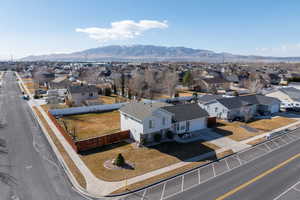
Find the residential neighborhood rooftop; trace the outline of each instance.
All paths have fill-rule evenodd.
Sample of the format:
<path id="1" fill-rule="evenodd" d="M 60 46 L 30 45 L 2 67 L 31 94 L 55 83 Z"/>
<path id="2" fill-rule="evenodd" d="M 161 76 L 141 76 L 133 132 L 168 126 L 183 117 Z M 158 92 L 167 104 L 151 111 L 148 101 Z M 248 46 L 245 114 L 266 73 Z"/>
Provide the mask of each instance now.
<path id="1" fill-rule="evenodd" d="M 120 108 L 120 111 L 129 115 L 141 121 L 146 118 L 152 116 L 153 112 L 159 108 L 171 105 L 163 102 L 147 103 L 139 102 L 135 102 L 137 103 L 130 103 Z"/>
<path id="2" fill-rule="evenodd" d="M 161 108 L 166 110 L 169 112 L 174 114 L 174 120 L 177 122 L 191 120 L 198 118 L 208 117 L 208 113 L 197 104 L 193 103 L 195 104 L 184 104 L 173 106 L 168 106 Z"/>

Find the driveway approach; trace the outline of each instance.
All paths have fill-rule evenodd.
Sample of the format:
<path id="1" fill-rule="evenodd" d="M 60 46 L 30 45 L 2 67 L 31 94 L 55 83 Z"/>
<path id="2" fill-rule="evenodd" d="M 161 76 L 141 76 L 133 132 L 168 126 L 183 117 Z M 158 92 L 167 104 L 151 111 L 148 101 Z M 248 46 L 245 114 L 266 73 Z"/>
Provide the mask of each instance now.
<path id="1" fill-rule="evenodd" d="M 6 200 L 10 199 L 19 200 L 84 200 L 85 198 L 72 189 L 67 177 L 58 162 L 34 118 L 26 102 L 20 98 L 21 94 L 13 72 L 8 72 L 4 75 L 2 87 L 0 90 L 0 120 L 4 127 L 0 129 L 0 138 L 5 140 L 8 151 L 7 155 L 0 154 L 0 172 L 6 172 L 16 179 L 16 184 L 6 185 L 0 182 L 0 200 Z"/>

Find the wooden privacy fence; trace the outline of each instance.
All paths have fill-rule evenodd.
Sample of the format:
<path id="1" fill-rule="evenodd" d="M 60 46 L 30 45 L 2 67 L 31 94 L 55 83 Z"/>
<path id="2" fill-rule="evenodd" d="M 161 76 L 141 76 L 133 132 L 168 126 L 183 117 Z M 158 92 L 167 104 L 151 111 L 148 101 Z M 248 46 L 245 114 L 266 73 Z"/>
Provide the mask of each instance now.
<path id="1" fill-rule="evenodd" d="M 77 153 L 80 152 L 92 149 L 106 145 L 123 141 L 130 138 L 130 131 L 128 130 L 110 134 L 105 135 L 93 138 L 78 141 L 74 141 L 73 139 L 67 131 L 59 124 L 54 116 L 49 112 L 48 111 L 48 115 L 57 128 L 67 141 Z"/>
<path id="2" fill-rule="evenodd" d="M 208 127 L 212 127 L 216 125 L 216 117 L 209 117 L 207 120 L 207 125 Z"/>
<path id="3" fill-rule="evenodd" d="M 75 143 L 77 147 L 78 152 L 84 151 L 99 147 L 110 144 L 122 141 L 130 138 L 130 133 L 128 129 L 127 131 L 123 131 L 111 134 L 100 136 L 95 138 L 85 139 L 87 140 L 76 141 Z"/>
<path id="4" fill-rule="evenodd" d="M 55 125 L 56 127 L 67 141 L 72 147 L 74 150 L 74 151 L 78 152 L 78 151 L 77 147 L 69 133 L 67 133 L 65 129 L 59 124 L 54 116 L 49 112 L 48 111 L 48 115 L 49 117 Z"/>

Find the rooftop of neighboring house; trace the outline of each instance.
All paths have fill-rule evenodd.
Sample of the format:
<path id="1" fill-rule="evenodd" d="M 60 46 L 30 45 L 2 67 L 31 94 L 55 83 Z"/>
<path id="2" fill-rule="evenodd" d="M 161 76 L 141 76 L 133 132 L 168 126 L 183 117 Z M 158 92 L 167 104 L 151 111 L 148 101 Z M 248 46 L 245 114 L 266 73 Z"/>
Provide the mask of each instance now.
<path id="1" fill-rule="evenodd" d="M 203 95 L 198 97 L 198 102 L 201 103 L 206 103 L 216 99 L 223 98 L 223 95 Z"/>
<path id="2" fill-rule="evenodd" d="M 72 85 L 74 86 L 70 86 L 68 89 L 69 92 L 72 93 L 81 93 L 96 92 L 98 91 L 97 87 L 94 85 Z"/>
<path id="3" fill-rule="evenodd" d="M 141 121 L 153 115 L 153 112 L 162 107 L 169 106 L 170 104 L 165 103 L 161 102 L 149 103 L 139 102 L 135 102 L 133 103 L 129 103 L 120 108 L 119 111 L 120 111 L 133 117 L 138 120 L 142 120 Z"/>
<path id="4" fill-rule="evenodd" d="M 199 118 L 207 117 L 209 116 L 207 112 L 201 108 L 200 107 L 199 105 L 194 103 L 195 104 L 181 104 L 179 105 L 162 107 L 162 109 L 174 114 L 174 120 L 177 122 L 191 120 Z"/>
<path id="5" fill-rule="evenodd" d="M 209 84 L 219 84 L 224 83 L 228 83 L 230 82 L 220 77 L 214 77 L 212 78 L 207 78 L 201 79 L 204 81 Z"/>
<path id="6" fill-rule="evenodd" d="M 51 81 L 54 83 L 59 83 L 69 78 L 66 77 L 68 76 L 61 76 L 63 77 L 58 77 Z"/>
<path id="7" fill-rule="evenodd" d="M 251 105 L 269 105 L 273 103 L 280 103 L 280 101 L 278 99 L 261 95 L 247 95 L 243 96 L 231 97 L 216 99 L 216 101 L 217 101 L 227 108 L 230 109 L 240 108 L 241 107 Z"/>

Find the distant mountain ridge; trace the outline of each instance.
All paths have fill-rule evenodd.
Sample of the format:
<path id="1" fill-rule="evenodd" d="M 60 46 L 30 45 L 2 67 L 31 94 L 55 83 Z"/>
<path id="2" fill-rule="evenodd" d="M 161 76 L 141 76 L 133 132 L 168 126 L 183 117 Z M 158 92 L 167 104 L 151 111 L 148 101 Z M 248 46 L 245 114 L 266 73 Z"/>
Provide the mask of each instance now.
<path id="1" fill-rule="evenodd" d="M 114 45 L 93 48 L 82 51 L 66 54 L 51 54 L 47 55 L 31 56 L 25 57 L 20 60 L 25 61 L 37 61 L 41 60 L 50 61 L 140 61 L 144 62 L 167 61 L 186 61 L 209 62 L 279 62 L 300 62 L 300 57 L 277 57 L 251 56 L 236 55 L 228 53 L 217 53 L 213 51 L 200 49 L 196 49 L 183 47 L 171 47 L 148 45 L 132 45 L 130 46 Z"/>

